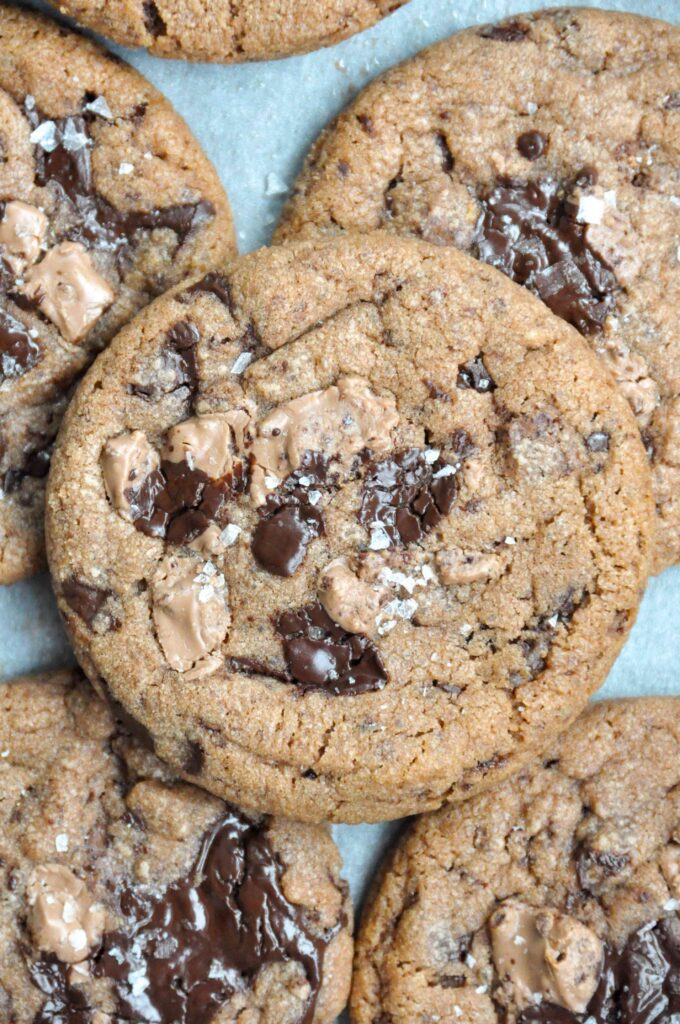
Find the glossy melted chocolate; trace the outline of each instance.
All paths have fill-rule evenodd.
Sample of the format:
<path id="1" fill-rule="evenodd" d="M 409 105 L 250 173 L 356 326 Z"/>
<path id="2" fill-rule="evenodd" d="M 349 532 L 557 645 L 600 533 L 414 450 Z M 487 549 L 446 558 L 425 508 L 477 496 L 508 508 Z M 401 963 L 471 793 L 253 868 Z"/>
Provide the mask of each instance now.
<path id="1" fill-rule="evenodd" d="M 607 948 L 599 985 L 584 1014 L 578 1015 L 559 1005 L 545 1003 L 523 1010 L 517 1024 L 601 1024 L 676 1024 L 680 1019 L 680 919 L 676 916 L 647 924 L 631 935 L 623 949 L 619 953 Z"/>
<path id="2" fill-rule="evenodd" d="M 301 1024 L 311 1024 L 321 984 L 324 954 L 337 929 L 322 937 L 313 935 L 300 909 L 288 901 L 281 887 L 282 868 L 262 826 L 255 825 L 235 810 L 229 810 L 204 838 L 198 857 L 188 874 L 156 896 L 126 888 L 119 893 L 121 928 L 105 934 L 99 952 L 89 961 L 93 975 L 111 980 L 117 1002 L 115 1020 L 140 1024 L 208 1024 L 231 995 L 246 988 L 265 965 L 282 962 L 300 963 L 311 989 Z M 93 1011 L 78 988 L 68 982 L 68 967 L 53 958 L 43 958 L 32 967 L 33 981 L 47 997 L 33 1024 L 91 1024 Z"/>
<path id="3" fill-rule="evenodd" d="M 277 621 L 277 630 L 283 639 L 285 657 L 294 682 L 307 689 L 321 689 L 333 695 L 350 695 L 382 689 L 387 681 L 387 674 L 377 649 L 368 637 L 347 632 L 330 618 L 319 601 L 295 611 L 281 613 Z"/>
<path id="4" fill-rule="evenodd" d="M 550 309 L 587 336 L 600 330 L 608 313 L 614 308 L 617 285 L 613 272 L 590 247 L 587 237 L 587 225 L 577 221 L 575 206 L 567 198 L 576 185 L 589 185 L 595 179 L 592 171 L 582 171 L 575 180 L 564 185 L 550 179 L 527 181 L 500 179 L 492 190 L 480 195 L 482 211 L 476 230 L 477 257 L 498 268 L 513 280 L 525 286 L 540 297 Z"/>
<path id="5" fill-rule="evenodd" d="M 408 449 L 383 460 L 371 463 L 366 474 L 359 518 L 361 523 L 369 528 L 374 523 L 381 523 L 392 544 L 408 544 L 417 542 L 432 529 L 451 511 L 458 492 L 458 484 L 454 469 L 439 457 L 429 462 L 424 449 Z"/>

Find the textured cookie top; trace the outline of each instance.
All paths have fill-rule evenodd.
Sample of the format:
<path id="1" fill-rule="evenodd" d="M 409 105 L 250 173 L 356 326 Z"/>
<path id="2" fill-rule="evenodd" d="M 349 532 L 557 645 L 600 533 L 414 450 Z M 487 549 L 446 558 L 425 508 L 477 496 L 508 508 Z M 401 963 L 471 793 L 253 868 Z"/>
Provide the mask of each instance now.
<path id="1" fill-rule="evenodd" d="M 352 1024 L 411 1024 L 415 1021 L 526 1024 L 671 1024 L 680 1010 L 680 698 L 606 702 L 588 709 L 542 763 L 536 763 L 490 793 L 420 820 L 389 859 L 371 900 L 358 937 L 352 1001 Z"/>
<path id="2" fill-rule="evenodd" d="M 575 715 L 604 677 L 632 621 L 646 571 L 650 515 L 647 461 L 629 408 L 578 334 L 507 278 L 455 251 L 377 234 L 267 250 L 165 296 L 123 331 L 82 384 L 66 419 L 50 477 L 48 535 L 56 595 L 83 665 L 153 734 L 159 755 L 186 773 L 187 747 L 200 752 L 192 767 L 202 785 L 247 805 L 306 819 L 386 819 L 463 795 L 501 773 Z"/>
<path id="3" fill-rule="evenodd" d="M 0 584 L 33 572 L 43 560 L 42 519 L 44 487 L 51 447 L 73 381 L 97 352 L 137 310 L 188 273 L 197 273 L 235 251 L 229 208 L 214 171 L 183 122 L 166 101 L 137 73 L 81 37 L 33 14 L 0 6 L 0 355 Z"/>
<path id="4" fill-rule="evenodd" d="M 100 1024 L 127 1021 L 143 1024 L 204 1024 L 255 1018 L 263 1024 L 330 1024 L 345 1003 L 351 964 L 351 907 L 339 873 L 340 857 L 325 828 L 248 816 L 172 776 L 167 769 L 114 722 L 112 715 L 77 672 L 23 679 L 0 686 L 0 1019 L 13 1024 Z"/>
<path id="5" fill-rule="evenodd" d="M 277 58 L 329 46 L 370 26 L 402 5 L 406 0 L 300 0 L 210 0 L 206 5 L 206 0 L 59 0 L 59 10 L 126 46 L 145 46 L 156 56 L 231 63 Z"/>
<path id="6" fill-rule="evenodd" d="M 541 297 L 554 311 L 583 332 L 617 380 L 634 409 L 653 468 L 659 532 L 655 557 L 656 571 L 680 559 L 680 343 L 677 326 L 680 304 L 680 29 L 636 16 L 578 8 L 518 16 L 498 26 L 471 29 L 437 45 L 377 80 L 324 132 L 310 154 L 277 234 L 279 239 L 378 227 L 460 248 L 497 267 Z"/>

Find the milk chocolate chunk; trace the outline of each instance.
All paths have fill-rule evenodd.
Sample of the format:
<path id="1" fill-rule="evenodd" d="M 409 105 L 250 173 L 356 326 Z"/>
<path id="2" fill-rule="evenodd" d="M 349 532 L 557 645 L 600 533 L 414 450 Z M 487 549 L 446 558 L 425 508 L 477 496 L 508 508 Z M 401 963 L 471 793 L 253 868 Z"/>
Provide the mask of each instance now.
<path id="1" fill-rule="evenodd" d="M 34 941 L 38 948 L 53 954 L 63 963 L 77 963 L 87 959 L 99 945 L 105 921 L 104 907 L 94 900 L 83 881 L 74 875 L 70 869 L 60 864 L 44 864 L 36 867 L 29 878 L 27 890 L 28 920 Z"/>
<path id="2" fill-rule="evenodd" d="M 414 449 L 406 450 L 384 460 L 371 463 L 366 472 L 359 521 L 380 538 L 383 532 L 389 541 L 385 546 L 415 543 L 429 532 L 451 511 L 458 492 L 457 470 L 456 465 L 444 461 L 437 449 Z"/>
<path id="3" fill-rule="evenodd" d="M 348 632 L 332 620 L 319 601 L 300 609 L 282 613 L 277 620 L 277 630 L 282 638 L 287 665 L 294 681 L 306 689 L 321 689 L 336 696 L 358 694 L 382 689 L 389 678 L 377 649 L 368 637 Z"/>
<path id="4" fill-rule="evenodd" d="M 203 565 L 191 559 L 177 559 L 170 555 L 162 562 L 153 587 L 152 614 L 158 642 L 170 667 L 179 672 L 186 672 L 200 660 L 216 651 L 225 639 L 231 619 L 225 580 L 212 563 Z"/>
<path id="5" fill-rule="evenodd" d="M 309 991 L 300 1024 L 311 1024 L 321 984 L 325 952 L 337 929 L 319 937 L 310 930 L 299 908 L 287 899 L 282 888 L 283 869 L 269 841 L 265 825 L 256 824 L 230 808 L 204 836 L 198 855 L 186 875 L 159 892 L 122 885 L 117 893 L 121 925 L 103 935 L 100 947 L 88 961 L 92 975 L 109 981 L 113 987 L 116 1021 L 138 1024 L 209 1024 L 232 995 L 251 985 L 264 966 L 276 963 L 297 963 Z M 56 958 L 36 962 L 31 979 L 47 998 L 36 1019 L 36 1024 L 91 1024 L 91 1014 L 66 965 Z"/>
<path id="6" fill-rule="evenodd" d="M 673 1024 L 680 1013 L 680 922 L 676 915 L 646 924 L 634 931 L 620 951 L 606 946 L 597 988 L 586 1009 L 580 1013 L 549 1001 L 524 1009 L 518 1019 L 518 1024 L 617 1024 Z"/>
<path id="7" fill-rule="evenodd" d="M 74 242 L 64 242 L 50 250 L 43 260 L 29 270 L 20 291 L 31 301 L 52 321 L 66 340 L 76 342 L 82 340 L 115 298 L 115 293 L 106 280 L 96 271 L 90 255 L 82 244 Z"/>
<path id="8" fill-rule="evenodd" d="M 19 275 L 38 260 L 47 234 L 48 221 L 44 212 L 35 206 L 19 201 L 10 201 L 4 205 L 4 212 L 0 226 L 0 255 L 15 274 Z"/>
<path id="9" fill-rule="evenodd" d="M 41 347 L 21 322 L 4 309 L 0 309 L 0 384 L 4 381 L 20 377 L 37 365 L 42 355 Z"/>
<path id="10" fill-rule="evenodd" d="M 593 181 L 593 174 L 584 170 L 574 181 L 561 184 L 551 179 L 524 181 L 504 178 L 480 196 L 481 212 L 476 231 L 476 249 L 479 258 L 497 268 L 538 295 L 557 314 L 588 336 L 602 329 L 606 317 L 614 308 L 618 287 L 612 270 L 593 250 L 588 242 L 587 225 L 576 220 L 577 209 L 568 197 L 575 187 L 587 187 Z"/>

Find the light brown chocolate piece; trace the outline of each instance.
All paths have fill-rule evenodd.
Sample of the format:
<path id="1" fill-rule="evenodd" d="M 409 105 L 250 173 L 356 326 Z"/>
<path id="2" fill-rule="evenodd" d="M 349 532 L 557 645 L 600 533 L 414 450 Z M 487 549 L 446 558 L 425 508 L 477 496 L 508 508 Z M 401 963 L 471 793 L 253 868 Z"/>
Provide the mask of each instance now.
<path id="1" fill-rule="evenodd" d="M 320 575 L 318 589 L 318 598 L 328 614 L 333 620 L 349 632 L 371 635 L 375 632 L 377 617 L 386 599 L 387 588 L 379 583 L 371 583 L 361 579 L 350 567 L 346 558 L 338 558 L 327 565 Z"/>
<path id="2" fill-rule="evenodd" d="M 48 220 L 45 212 L 34 206 L 18 200 L 6 203 L 3 219 L 0 223 L 0 255 L 17 276 L 21 275 L 26 269 L 38 260 L 47 234 Z"/>
<path id="3" fill-rule="evenodd" d="M 195 416 L 171 428 L 166 437 L 161 453 L 163 459 L 172 462 L 186 461 L 190 469 L 199 469 L 213 479 L 225 476 L 233 468 L 231 416 L 222 414 Z"/>
<path id="4" fill-rule="evenodd" d="M 140 431 L 133 431 L 110 439 L 105 445 L 101 460 L 103 480 L 107 495 L 116 511 L 126 519 L 130 519 L 130 501 L 127 492 L 131 489 L 137 489 L 148 475 L 160 467 L 160 459 L 157 452 L 150 444 L 145 434 Z"/>
<path id="5" fill-rule="evenodd" d="M 159 644 L 170 667 L 180 672 L 186 672 L 202 659 L 216 650 L 225 639 L 231 619 L 228 603 L 228 594 L 223 575 L 217 573 L 213 563 L 200 564 L 170 556 L 162 564 L 153 588 L 153 619 Z"/>
<path id="6" fill-rule="evenodd" d="M 51 249 L 40 263 L 27 272 L 25 284 L 20 289 L 29 299 L 37 303 L 40 309 L 55 325 L 69 342 L 78 342 L 84 337 L 115 298 L 115 293 L 106 280 L 96 271 L 91 257 L 83 245 L 72 242 L 63 242 Z"/>
<path id="7" fill-rule="evenodd" d="M 502 982 L 509 985 L 514 1003 L 520 1008 L 546 1000 L 563 1006 L 575 1013 L 584 1013 L 597 987 L 603 960 L 603 946 L 599 937 L 577 920 L 549 908 L 538 910 L 520 903 L 507 902 L 493 915 L 489 925 L 495 968 Z"/>
<path id="8" fill-rule="evenodd" d="M 463 585 L 497 578 L 503 570 L 503 560 L 498 554 L 490 553 L 465 551 L 457 548 L 452 548 L 437 553 L 436 561 L 439 577 L 445 585 Z"/>
<path id="9" fill-rule="evenodd" d="M 365 447 L 379 454 L 389 446 L 391 432 L 399 421 L 393 396 L 380 397 L 371 390 L 368 382 L 357 377 L 342 377 L 332 387 L 304 395 L 271 412 L 257 424 L 256 436 L 251 449 L 255 464 L 252 471 L 251 497 L 256 505 L 263 504 L 267 494 L 292 472 L 300 467 L 305 451 L 319 452 L 343 464 Z"/>
<path id="10" fill-rule="evenodd" d="M 95 901 L 88 891 L 86 884 L 67 867 L 61 864 L 41 864 L 34 869 L 29 879 L 27 888 L 28 920 L 34 942 L 38 948 L 54 955 L 64 963 L 78 963 L 87 959 L 99 943 L 105 923 L 105 912 L 103 906 Z"/>

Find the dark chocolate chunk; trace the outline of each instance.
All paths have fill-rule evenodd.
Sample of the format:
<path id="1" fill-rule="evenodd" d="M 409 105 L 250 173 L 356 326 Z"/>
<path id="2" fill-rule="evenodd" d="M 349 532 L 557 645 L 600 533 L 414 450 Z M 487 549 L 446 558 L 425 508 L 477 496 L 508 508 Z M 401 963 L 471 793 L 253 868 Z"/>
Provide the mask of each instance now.
<path id="1" fill-rule="evenodd" d="M 592 171 L 586 168 L 571 182 L 561 185 L 550 179 L 525 182 L 501 178 L 496 186 L 480 196 L 482 210 L 476 230 L 477 257 L 498 269 L 539 296 L 554 312 L 586 334 L 592 334 L 600 330 L 608 313 L 614 308 L 618 286 L 612 270 L 590 247 L 587 237 L 587 225 L 577 221 L 574 205 L 568 201 L 568 195 L 578 183 L 582 188 L 594 180 Z"/>
<path id="2" fill-rule="evenodd" d="M 29 444 L 24 451 L 23 460 L 19 466 L 12 467 L 6 471 L 2 480 L 2 490 L 7 494 L 18 491 L 25 479 L 44 479 L 47 475 L 50 467 L 52 438 L 46 440 L 46 448 L 36 448 Z"/>
<path id="3" fill-rule="evenodd" d="M 69 606 L 88 626 L 92 626 L 93 621 L 102 610 L 107 601 L 112 594 L 111 590 L 98 587 L 74 576 L 64 579 L 60 586 L 61 595 Z"/>
<path id="4" fill-rule="evenodd" d="M 41 348 L 29 334 L 27 329 L 6 310 L 0 308 L 0 383 L 8 379 L 18 378 L 34 367 L 39 361 L 42 355 Z"/>
<path id="5" fill-rule="evenodd" d="M 521 134 L 517 139 L 517 148 L 520 154 L 526 159 L 530 161 L 534 161 L 540 157 L 544 152 L 546 147 L 547 141 L 546 137 L 537 131 L 528 131 Z"/>
<path id="6" fill-rule="evenodd" d="M 457 378 L 457 387 L 464 389 L 470 389 L 484 393 L 490 393 L 496 390 L 496 385 L 485 365 L 481 354 L 474 359 L 460 366 Z"/>
<path id="7" fill-rule="evenodd" d="M 448 174 L 454 169 L 455 161 L 447 139 L 444 133 L 440 132 L 435 135 L 437 145 L 441 154 L 442 169 Z"/>
<path id="8" fill-rule="evenodd" d="M 192 740 L 188 742 L 186 756 L 184 762 L 184 771 L 190 775 L 199 775 L 202 771 L 205 761 L 205 754 L 202 746 L 198 741 Z"/>
<path id="9" fill-rule="evenodd" d="M 156 3 L 152 0 L 144 0 L 143 7 L 144 24 L 148 32 L 155 38 L 162 36 L 167 34 L 167 28 Z"/>
<path id="10" fill-rule="evenodd" d="M 667 96 L 663 105 L 665 110 L 673 110 L 680 109 L 680 91 L 674 91 Z"/>
<path id="11" fill-rule="evenodd" d="M 253 533 L 251 549 L 258 563 L 272 574 L 284 577 L 292 576 L 302 563 L 311 540 L 323 535 L 324 523 L 322 512 L 310 500 L 310 488 L 326 488 L 334 483 L 328 479 L 328 457 L 319 452 L 305 451 L 302 457 L 301 467 L 289 476 L 268 498 L 260 510 L 261 519 Z"/>
<path id="12" fill-rule="evenodd" d="M 458 492 L 457 469 L 438 456 L 430 462 L 423 449 L 408 449 L 383 460 L 370 463 L 366 473 L 359 516 L 360 522 L 370 530 L 371 524 L 381 524 L 392 544 L 409 544 L 418 541 L 429 532 L 451 511 Z"/>
<path id="13" fill-rule="evenodd" d="M 90 961 L 93 975 L 110 980 L 116 1000 L 115 1021 L 139 1024 L 208 1024 L 233 994 L 252 984 L 260 970 L 268 964 L 293 962 L 299 964 L 311 989 L 300 1024 L 311 1024 L 321 983 L 325 951 L 338 927 L 319 937 L 310 930 L 300 909 L 288 901 L 281 886 L 283 868 L 267 838 L 266 824 L 255 824 L 231 808 L 205 836 L 196 860 L 186 876 L 159 892 L 122 886 L 117 893 L 123 922 L 118 930 L 104 933 L 101 948 Z M 69 965 L 43 958 L 32 969 L 33 982 L 47 998 L 36 1020 L 40 1024 L 87 1024 L 91 1015 L 78 989 L 67 984 Z"/>
<path id="14" fill-rule="evenodd" d="M 630 856 L 626 853 L 604 852 L 590 849 L 587 844 L 580 844 L 575 853 L 576 869 L 580 887 L 586 893 L 597 893 L 603 882 L 619 874 L 626 869 L 630 862 Z"/>
<path id="15" fill-rule="evenodd" d="M 332 620 L 318 601 L 296 611 L 287 611 L 278 616 L 276 627 L 283 640 L 285 657 L 293 680 L 306 689 L 321 689 L 333 695 L 350 695 L 382 689 L 387 681 L 387 674 L 377 649 L 368 637 L 348 632 Z"/>
<path id="16" fill-rule="evenodd" d="M 209 272 L 202 279 L 191 286 L 179 297 L 182 299 L 203 293 L 214 295 L 224 306 L 228 308 L 233 315 L 234 310 L 232 303 L 229 281 L 226 276 L 217 272 Z"/>
<path id="17" fill-rule="evenodd" d="M 170 229 L 177 235 L 179 245 L 183 244 L 193 230 L 213 217 L 215 213 L 214 204 L 204 200 L 148 210 L 119 211 L 95 191 L 91 163 L 90 117 L 82 115 L 51 119 L 47 118 L 34 107 L 24 110 L 33 130 L 48 122 L 54 125 L 56 145 L 48 151 L 38 144 L 35 148 L 36 169 L 34 182 L 41 187 L 51 185 L 57 188 L 65 200 L 69 200 L 78 222 L 65 233 L 65 238 L 114 251 L 121 251 L 132 245 L 136 234 L 141 230 Z"/>
<path id="18" fill-rule="evenodd" d="M 148 750 L 155 753 L 155 743 L 149 730 L 118 701 L 112 695 L 103 677 L 98 677 L 99 686 L 104 693 L 112 714 L 122 731 L 130 735 Z"/>
<path id="19" fill-rule="evenodd" d="M 501 24 L 488 26 L 482 29 L 479 34 L 482 38 L 504 42 L 519 42 L 524 40 L 528 34 L 528 30 L 515 21 L 508 21 Z"/>

